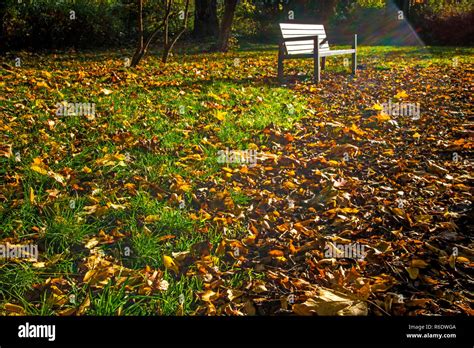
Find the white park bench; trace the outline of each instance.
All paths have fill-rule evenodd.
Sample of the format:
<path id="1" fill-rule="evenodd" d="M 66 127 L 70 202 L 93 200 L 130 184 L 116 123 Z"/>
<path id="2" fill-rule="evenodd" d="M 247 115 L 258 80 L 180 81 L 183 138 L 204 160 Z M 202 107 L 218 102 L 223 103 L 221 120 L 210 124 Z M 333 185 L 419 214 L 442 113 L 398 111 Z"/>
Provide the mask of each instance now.
<path id="1" fill-rule="evenodd" d="M 357 35 L 354 35 L 354 41 L 351 49 L 337 50 L 330 50 L 325 30 L 323 25 L 317 24 L 280 23 L 281 32 L 283 37 L 279 45 L 278 68 L 278 78 L 282 83 L 283 79 L 284 60 L 302 58 L 314 58 L 314 83 L 320 83 L 320 70 L 325 68 L 326 57 L 331 56 L 352 54 L 352 73 L 356 75 L 357 59 Z M 319 63 L 322 59 L 322 64 Z"/>

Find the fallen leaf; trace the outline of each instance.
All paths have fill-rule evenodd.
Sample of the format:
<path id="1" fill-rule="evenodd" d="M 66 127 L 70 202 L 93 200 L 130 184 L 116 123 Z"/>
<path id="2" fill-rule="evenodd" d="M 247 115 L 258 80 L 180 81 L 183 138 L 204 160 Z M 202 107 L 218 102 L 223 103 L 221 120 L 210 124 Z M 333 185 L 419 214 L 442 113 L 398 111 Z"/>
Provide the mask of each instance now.
<path id="1" fill-rule="evenodd" d="M 366 316 L 368 313 L 368 308 L 366 302 L 355 299 L 352 299 L 341 294 L 336 294 L 329 289 L 319 288 L 316 292 L 315 296 L 308 299 L 303 303 L 293 305 L 293 310 L 295 314 L 308 316 L 308 315 L 331 316 L 339 315 Z"/>
<path id="2" fill-rule="evenodd" d="M 165 255 L 163 255 L 163 262 L 166 269 L 169 269 L 175 272 L 175 273 L 179 273 L 179 268 L 177 264 L 173 258 L 169 256 Z"/>

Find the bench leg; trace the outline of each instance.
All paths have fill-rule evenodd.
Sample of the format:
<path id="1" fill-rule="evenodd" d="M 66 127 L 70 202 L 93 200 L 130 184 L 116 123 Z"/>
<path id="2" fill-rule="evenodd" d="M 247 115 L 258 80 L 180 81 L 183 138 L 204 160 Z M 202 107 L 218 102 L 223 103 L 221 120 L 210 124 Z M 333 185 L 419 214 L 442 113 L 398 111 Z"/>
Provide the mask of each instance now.
<path id="1" fill-rule="evenodd" d="M 316 52 L 314 56 L 314 83 L 318 84 L 320 81 L 320 59 L 318 50 L 316 50 Z"/>
<path id="2" fill-rule="evenodd" d="M 319 41 L 318 36 L 316 36 L 316 40 L 314 40 L 314 83 L 317 84 L 320 82 L 320 58 L 319 45 Z"/>
<path id="3" fill-rule="evenodd" d="M 278 62 L 278 79 L 280 83 L 281 83 L 285 82 L 283 80 L 284 67 L 283 62 L 283 51 L 281 45 L 279 49 Z"/>
<path id="4" fill-rule="evenodd" d="M 352 54 L 352 73 L 355 77 L 356 73 L 357 67 L 357 33 L 354 37 L 354 42 L 352 48 L 356 50 L 355 53 Z"/>
<path id="5" fill-rule="evenodd" d="M 322 57 L 321 60 L 321 70 L 324 70 L 326 66 L 326 57 Z"/>
<path id="6" fill-rule="evenodd" d="M 355 53 L 353 54 L 352 55 L 352 74 L 355 75 L 356 75 L 357 67 L 357 54 Z"/>

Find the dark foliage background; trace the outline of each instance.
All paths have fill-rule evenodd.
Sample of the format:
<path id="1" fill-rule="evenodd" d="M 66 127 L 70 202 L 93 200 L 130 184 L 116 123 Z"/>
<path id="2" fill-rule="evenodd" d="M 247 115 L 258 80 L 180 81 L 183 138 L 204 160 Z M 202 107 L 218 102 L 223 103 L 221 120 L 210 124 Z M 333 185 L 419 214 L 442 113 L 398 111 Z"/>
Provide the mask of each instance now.
<path id="1" fill-rule="evenodd" d="M 466 0 L 412 0 L 406 1 L 370 0 L 241 0 L 236 11 L 233 29 L 233 43 L 243 38 L 267 42 L 274 42 L 279 38 L 278 22 L 288 21 L 288 11 L 293 11 L 295 20 L 316 23 L 323 22 L 331 31 L 332 39 L 337 41 L 348 33 L 358 33 L 361 43 L 376 44 L 393 44 L 393 38 L 400 37 L 400 32 L 411 30 L 417 33 L 426 44 L 441 45 L 472 45 L 474 36 L 473 27 L 474 19 L 473 2 Z M 132 45 L 137 37 L 136 23 L 137 9 L 135 0 L 2 0 L 0 4 L 1 34 L 0 46 L 2 50 L 11 49 L 41 49 L 115 47 Z M 163 10 L 163 0 L 150 0 L 145 2 L 145 30 L 151 30 L 158 22 Z M 223 17 L 223 0 L 217 0 L 219 18 Z M 176 31 L 180 23 L 176 12 L 171 29 Z M 397 13 L 401 9 L 405 12 L 405 21 L 397 21 Z M 193 30 L 193 16 L 191 16 L 188 34 Z M 183 4 L 183 0 L 177 0 L 177 8 Z M 401 42 L 409 45 L 414 42 Z M 187 34 L 188 40 L 193 37 Z M 73 14 L 75 19 L 71 20 Z"/>

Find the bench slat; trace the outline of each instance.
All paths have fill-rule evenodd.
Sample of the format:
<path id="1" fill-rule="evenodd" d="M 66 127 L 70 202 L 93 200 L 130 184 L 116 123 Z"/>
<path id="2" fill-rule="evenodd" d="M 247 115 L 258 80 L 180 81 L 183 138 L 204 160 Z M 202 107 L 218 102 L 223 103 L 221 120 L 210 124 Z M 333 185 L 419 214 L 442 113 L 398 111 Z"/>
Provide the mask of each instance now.
<path id="1" fill-rule="evenodd" d="M 304 53 L 313 53 L 314 47 L 313 45 L 306 45 L 302 46 L 293 46 L 289 48 L 287 46 L 287 49 L 288 55 Z M 329 48 L 325 48 L 327 49 L 320 49 L 320 52 L 325 52 L 330 51 Z"/>
<path id="2" fill-rule="evenodd" d="M 282 32 L 283 39 L 291 38 L 295 38 L 309 36 L 319 36 L 320 44 L 326 37 L 326 33 L 323 25 L 315 24 L 306 24 L 284 23 L 280 23 L 280 27 Z M 285 44 L 288 55 L 297 54 L 308 54 L 313 53 L 314 49 L 314 40 L 302 40 L 304 41 L 290 42 L 285 42 Z M 329 51 L 329 45 L 327 41 L 322 45 L 320 45 L 320 51 Z"/>
<path id="3" fill-rule="evenodd" d="M 324 25 L 320 24 L 307 24 L 287 23 L 279 23 L 281 29 L 313 29 L 324 30 Z"/>
<path id="4" fill-rule="evenodd" d="M 288 54 L 307 53 L 312 53 L 314 49 L 314 41 L 312 40 L 306 40 L 302 41 L 299 41 L 297 45 L 295 42 L 285 42 Z M 329 51 L 329 45 L 326 43 L 320 46 L 320 52 Z M 300 52 L 303 48 L 306 52 Z M 318 41 L 322 43 L 322 40 Z"/>
<path id="5" fill-rule="evenodd" d="M 287 38 L 299 37 L 316 36 L 320 36 L 320 38 L 326 38 L 326 35 L 320 32 L 312 32 L 314 33 L 296 34 L 285 34 L 282 36 L 286 39 Z"/>
<path id="6" fill-rule="evenodd" d="M 307 29 L 303 30 L 297 29 L 299 30 L 295 30 L 281 29 L 284 36 L 285 35 L 292 35 L 290 34 L 297 35 L 303 35 L 301 36 L 310 35 L 318 35 L 320 34 L 325 35 L 325 31 L 324 29 L 318 30 L 320 29 L 311 30 Z"/>
<path id="7" fill-rule="evenodd" d="M 325 38 L 326 37 L 326 33 L 323 31 L 297 31 L 299 32 L 292 31 L 290 32 L 286 31 L 282 31 L 282 35 L 284 38 L 295 37 L 315 36 L 317 35 Z"/>
<path id="8" fill-rule="evenodd" d="M 314 47 L 314 43 L 310 43 L 310 44 L 299 45 L 295 45 L 287 46 L 287 50 L 290 51 L 302 50 L 303 49 L 313 51 Z M 327 47 L 322 47 L 321 46 L 320 51 L 326 51 L 330 49 Z"/>
<path id="9" fill-rule="evenodd" d="M 314 47 L 314 40 L 302 40 L 300 41 L 289 41 L 285 42 L 288 48 L 289 47 L 305 45 L 311 45 L 311 47 Z M 321 44 L 323 40 L 320 39 L 319 41 L 320 45 L 320 49 L 324 47 L 328 48 L 327 42 L 322 45 Z"/>

